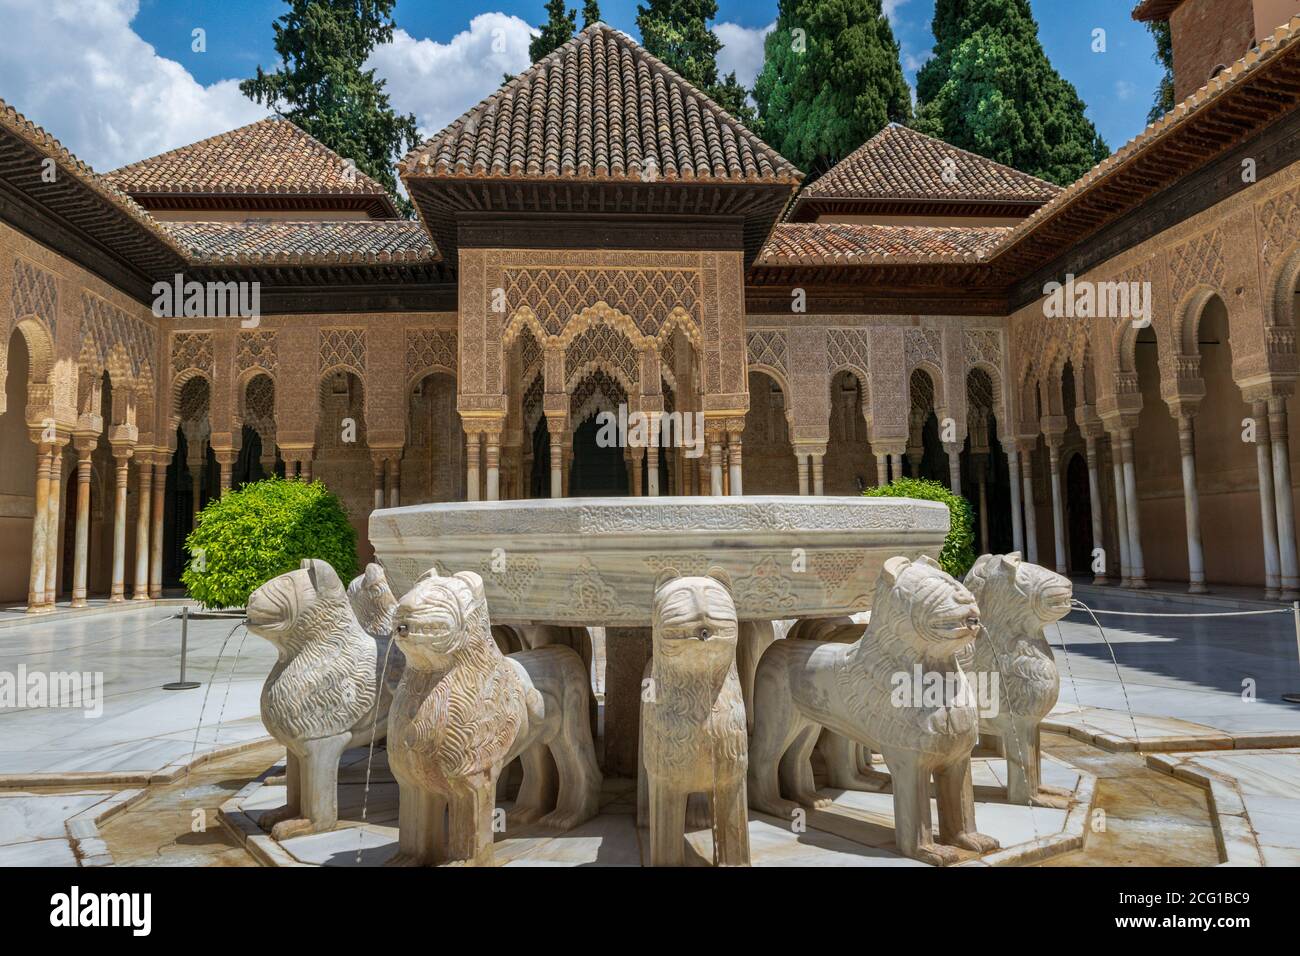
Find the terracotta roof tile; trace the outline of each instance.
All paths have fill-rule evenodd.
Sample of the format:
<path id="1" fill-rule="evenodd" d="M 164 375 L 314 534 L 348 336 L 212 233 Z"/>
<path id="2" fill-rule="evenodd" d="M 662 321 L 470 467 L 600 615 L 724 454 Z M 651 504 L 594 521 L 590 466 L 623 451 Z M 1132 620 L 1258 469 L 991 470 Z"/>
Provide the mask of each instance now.
<path id="1" fill-rule="evenodd" d="M 897 226 L 887 225 L 831 223 L 782 223 L 776 227 L 756 261 L 757 266 L 858 264 L 894 264 L 984 261 L 988 253 L 1008 231 L 1010 227 Z"/>
<path id="2" fill-rule="evenodd" d="M 290 122 L 273 116 L 256 122 L 105 173 L 104 179 L 133 195 L 187 193 L 254 196 L 293 195 L 388 196 L 382 185 L 357 169 L 348 172 L 344 158 Z"/>
<path id="3" fill-rule="evenodd" d="M 169 222 L 166 227 L 187 250 L 196 264 L 229 263 L 270 264 L 374 263 L 383 262 L 434 262 L 439 258 L 421 222 L 402 220 L 292 221 L 268 220 L 239 222 Z"/>
<path id="4" fill-rule="evenodd" d="M 401 164 L 404 175 L 462 178 L 566 179 L 642 179 L 796 183 L 802 176 L 796 168 L 702 93 L 627 36 L 601 23 L 593 24 L 408 154 Z"/>
<path id="5" fill-rule="evenodd" d="M 1058 186 L 897 124 L 890 124 L 804 190 L 800 199 L 943 200 L 981 202 L 1045 202 L 1061 191 Z M 945 179 L 946 170 L 952 170 L 951 181 Z"/>
<path id="6" fill-rule="evenodd" d="M 1167 20 L 1184 0 L 1142 0 L 1132 11 L 1132 19 L 1139 21 L 1148 21 Z"/>

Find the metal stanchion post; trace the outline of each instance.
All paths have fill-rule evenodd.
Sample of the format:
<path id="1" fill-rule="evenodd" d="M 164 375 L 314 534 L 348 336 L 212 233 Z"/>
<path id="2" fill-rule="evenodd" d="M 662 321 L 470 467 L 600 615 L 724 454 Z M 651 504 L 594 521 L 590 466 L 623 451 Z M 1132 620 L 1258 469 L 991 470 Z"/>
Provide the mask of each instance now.
<path id="1" fill-rule="evenodd" d="M 181 655 L 179 681 L 164 684 L 162 689 L 171 690 L 195 689 L 201 685 L 197 682 L 186 680 L 186 666 L 188 635 L 189 607 L 185 606 L 182 610 Z"/>
<path id="2" fill-rule="evenodd" d="M 1300 656 L 1300 601 L 1293 602 L 1293 616 L 1296 635 L 1298 656 Z M 1300 693 L 1282 695 L 1283 700 L 1290 703 L 1300 704 Z"/>

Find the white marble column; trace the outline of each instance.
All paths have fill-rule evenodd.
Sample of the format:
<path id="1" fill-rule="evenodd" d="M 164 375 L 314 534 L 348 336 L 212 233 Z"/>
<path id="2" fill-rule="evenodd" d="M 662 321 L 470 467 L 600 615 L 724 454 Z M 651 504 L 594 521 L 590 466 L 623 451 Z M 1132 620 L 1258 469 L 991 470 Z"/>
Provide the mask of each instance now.
<path id="1" fill-rule="evenodd" d="M 822 496 L 825 494 L 824 483 L 824 450 L 812 452 L 813 495 Z"/>
<path id="2" fill-rule="evenodd" d="M 161 455 L 154 459 L 153 472 L 153 496 L 151 508 L 150 564 L 149 577 L 149 594 L 152 599 L 159 599 L 162 595 L 162 576 L 163 532 L 167 465 Z"/>
<path id="3" fill-rule="evenodd" d="M 1104 547 L 1104 524 L 1098 465 L 1098 455 L 1097 438 L 1095 434 L 1085 435 L 1086 451 L 1086 460 L 1088 471 L 1091 527 L 1094 549 L 1102 549 L 1105 564 L 1109 565 L 1109 559 Z M 1098 585 L 1105 584 L 1107 580 L 1106 570 L 1094 572 L 1093 584 Z M 1090 555 L 1090 560 L 1095 561 Z"/>
<path id="4" fill-rule="evenodd" d="M 722 445 L 719 437 L 715 437 L 709 442 L 710 466 L 710 494 L 714 496 L 723 496 Z"/>
<path id="5" fill-rule="evenodd" d="M 1279 546 L 1281 587 L 1283 600 L 1293 601 L 1300 597 L 1300 572 L 1297 568 L 1297 556 L 1292 485 L 1289 458 L 1289 443 L 1286 401 L 1285 397 L 1271 396 L 1268 401 L 1270 433 L 1272 451 L 1274 492 Z"/>
<path id="6" fill-rule="evenodd" d="M 1058 574 L 1066 575 L 1068 570 L 1066 561 L 1064 520 L 1060 470 L 1060 438 L 1053 436 L 1048 442 L 1050 489 L 1051 489 L 1055 567 Z"/>
<path id="7" fill-rule="evenodd" d="M 1189 593 L 1206 593 L 1204 560 L 1199 519 L 1199 503 L 1196 474 L 1194 426 L 1194 416 L 1189 413 L 1177 415 L 1185 512 L 1185 519 L 1189 576 Z"/>
<path id="8" fill-rule="evenodd" d="M 114 446 L 113 453 L 115 464 L 115 485 L 112 576 L 109 602 L 116 603 L 125 601 L 126 525 L 127 519 L 129 470 L 130 460 L 134 451 L 129 447 L 120 449 Z"/>
<path id="9" fill-rule="evenodd" d="M 728 436 L 728 451 L 730 490 L 730 494 L 734 496 L 743 496 L 742 440 L 741 434 L 737 432 L 731 432 Z"/>
<path id="10" fill-rule="evenodd" d="M 562 440 L 563 426 L 563 421 L 548 418 L 549 447 L 550 493 L 552 498 L 558 498 L 563 497 L 563 444 Z"/>
<path id="11" fill-rule="evenodd" d="M 1256 429 L 1255 438 L 1265 572 L 1266 599 L 1277 599 L 1281 597 L 1280 573 L 1280 560 L 1277 535 L 1276 508 L 1273 483 L 1271 442 L 1269 434 L 1267 401 L 1256 401 L 1251 406 Z"/>
<path id="12" fill-rule="evenodd" d="M 1022 510 L 1020 472 L 1020 459 L 1019 452 L 1013 447 L 1007 447 L 1005 451 L 1008 461 L 1012 518 L 1013 550 L 1023 556 L 1027 554 L 1026 550 Z"/>
<path id="13" fill-rule="evenodd" d="M 1130 587 L 1142 590 L 1148 586 L 1145 577 L 1144 559 L 1141 542 L 1139 510 L 1133 442 L 1133 434 L 1131 429 L 1122 429 L 1121 435 L 1126 511 L 1129 540 L 1129 548 L 1131 576 Z"/>
<path id="14" fill-rule="evenodd" d="M 902 453 L 895 453 L 890 455 L 892 478 L 895 481 L 903 477 L 903 457 Z"/>
<path id="15" fill-rule="evenodd" d="M 387 460 L 386 467 L 386 475 L 388 504 L 390 508 L 400 507 L 400 456 L 394 455 Z"/>
<path id="16" fill-rule="evenodd" d="M 1117 432 L 1111 435 L 1111 452 L 1114 488 L 1117 536 L 1119 546 L 1120 568 L 1118 579 L 1121 587 L 1131 586 L 1132 575 L 1127 516 L 1127 510 L 1123 466 L 1122 443 Z"/>
<path id="17" fill-rule="evenodd" d="M 877 482 L 877 487 L 883 487 L 889 484 L 889 477 L 888 456 L 884 454 L 876 454 Z"/>
<path id="18" fill-rule="evenodd" d="M 136 553 L 133 600 L 139 601 L 148 600 L 148 562 L 149 558 L 150 516 L 152 497 L 152 464 L 148 453 L 136 457 L 137 473 L 137 493 Z M 223 473 L 228 474 L 227 468 L 223 465 Z M 228 482 L 223 485 L 223 490 L 228 486 Z"/>
<path id="19" fill-rule="evenodd" d="M 1039 564 L 1038 545 L 1036 530 L 1036 515 L 1033 489 L 1032 466 L 1032 448 L 1022 449 L 1021 462 L 1021 470 L 1025 525 L 1026 547 L 1025 557 L 1030 563 Z"/>
<path id="20" fill-rule="evenodd" d="M 71 607 L 83 607 L 87 605 L 90 514 L 90 495 L 93 465 L 92 457 L 96 442 L 95 437 L 79 438 L 75 446 L 78 454 L 77 467 L 76 523 L 73 578 Z"/>
<path id="21" fill-rule="evenodd" d="M 466 430 L 466 491 L 467 501 L 477 501 L 481 499 L 480 461 L 481 457 L 481 433 L 476 430 Z"/>
<path id="22" fill-rule="evenodd" d="M 485 435 L 486 500 L 495 501 L 500 500 L 500 431 L 487 431 Z"/>
<path id="23" fill-rule="evenodd" d="M 799 494 L 807 497 L 810 493 L 810 471 L 809 454 L 802 452 L 796 452 L 797 469 L 799 488 Z"/>
<path id="24" fill-rule="evenodd" d="M 47 536 L 51 469 L 52 465 L 52 446 L 47 443 L 38 443 L 36 478 L 33 508 L 32 540 L 27 613 L 35 613 L 45 610 Z"/>
<path id="25" fill-rule="evenodd" d="M 62 548 L 61 518 L 62 514 L 62 467 L 63 445 L 56 442 L 52 451 L 49 491 L 47 500 L 46 551 L 46 562 L 44 604 L 51 610 L 55 607 L 58 588 L 59 559 Z"/>
<path id="26" fill-rule="evenodd" d="M 372 476 L 373 510 L 381 510 L 385 505 L 386 458 L 372 453 Z"/>
<path id="27" fill-rule="evenodd" d="M 950 476 L 950 489 L 954 495 L 962 496 L 960 457 L 961 446 L 956 444 L 944 445 L 947 454 Z"/>

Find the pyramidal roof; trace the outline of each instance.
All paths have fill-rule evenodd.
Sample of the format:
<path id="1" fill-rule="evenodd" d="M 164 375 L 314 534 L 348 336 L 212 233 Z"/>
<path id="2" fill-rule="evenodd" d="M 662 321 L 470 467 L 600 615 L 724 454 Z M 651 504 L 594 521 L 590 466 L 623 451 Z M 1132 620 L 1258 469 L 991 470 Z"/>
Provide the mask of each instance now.
<path id="1" fill-rule="evenodd" d="M 799 199 L 955 202 L 983 203 L 1000 202 L 1039 204 L 1049 201 L 1061 191 L 1060 187 L 903 126 L 890 124 L 804 190 Z"/>
<path id="2" fill-rule="evenodd" d="M 562 179 L 798 183 L 802 173 L 710 99 L 625 34 L 595 22 L 404 157 L 403 175 L 463 179 Z"/>
<path id="3" fill-rule="evenodd" d="M 108 182 L 134 197 L 198 195 L 228 197 L 338 197 L 369 201 L 381 215 L 397 215 L 384 186 L 347 163 L 344 158 L 288 120 L 270 117 L 256 122 L 125 166 L 103 175 Z"/>

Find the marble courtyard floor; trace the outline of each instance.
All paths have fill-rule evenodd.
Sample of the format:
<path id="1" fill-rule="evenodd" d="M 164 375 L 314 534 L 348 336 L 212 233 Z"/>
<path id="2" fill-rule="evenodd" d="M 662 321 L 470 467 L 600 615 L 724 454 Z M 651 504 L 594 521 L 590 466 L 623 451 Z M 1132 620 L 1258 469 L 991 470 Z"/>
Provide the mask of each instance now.
<path id="1" fill-rule="evenodd" d="M 235 633 L 213 678 L 219 648 L 237 623 L 229 619 L 190 621 L 189 672 L 204 688 L 172 693 L 160 687 L 177 676 L 180 638 L 175 606 L 130 607 L 72 617 L 42 618 L 0 627 L 0 670 L 90 671 L 104 674 L 104 714 L 90 720 L 77 710 L 34 708 L 0 712 L 0 864 L 250 865 L 269 862 L 346 864 L 379 862 L 387 852 L 396 794 L 377 751 L 364 831 L 358 827 L 365 772 L 354 753 L 344 778 L 345 830 L 264 849 L 270 839 L 217 823 L 223 805 L 247 817 L 275 805 L 278 784 L 266 782 L 284 751 L 266 740 L 257 715 L 260 686 L 274 656 L 266 642 Z M 1095 792 L 1080 793 L 1112 820 L 1103 830 L 1088 826 L 1083 847 L 1069 846 L 1065 811 L 1010 807 L 996 801 L 998 761 L 977 763 L 981 829 L 1028 850 L 1015 861 L 1067 865 L 1109 863 L 1277 865 L 1300 864 L 1300 707 L 1280 702 L 1281 693 L 1300 691 L 1300 664 L 1290 615 L 1233 618 L 1103 618 L 1120 672 L 1087 616 L 1077 612 L 1047 635 L 1058 651 L 1062 698 L 1044 737 L 1058 786 L 1095 780 Z M 843 793 L 831 810 L 813 814 L 806 834 L 791 834 L 788 823 L 756 818 L 750 826 L 756 864 L 910 865 L 892 854 L 888 794 Z M 630 814 L 632 793 L 626 781 L 609 781 L 602 815 L 564 837 L 517 834 L 501 843 L 501 859 L 515 865 L 641 863 L 641 844 Z M 1113 591 L 1085 597 L 1096 608 L 1169 613 L 1216 611 L 1204 602 L 1177 604 Z M 1063 835 L 1049 859 L 1032 855 L 1033 846 Z M 710 855 L 707 832 L 691 837 L 701 862 Z M 197 807 L 206 823 L 197 833 L 190 827 Z"/>

